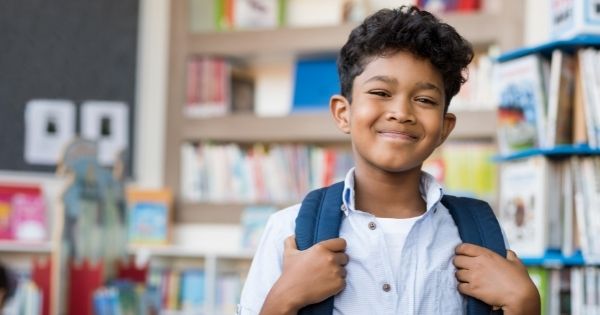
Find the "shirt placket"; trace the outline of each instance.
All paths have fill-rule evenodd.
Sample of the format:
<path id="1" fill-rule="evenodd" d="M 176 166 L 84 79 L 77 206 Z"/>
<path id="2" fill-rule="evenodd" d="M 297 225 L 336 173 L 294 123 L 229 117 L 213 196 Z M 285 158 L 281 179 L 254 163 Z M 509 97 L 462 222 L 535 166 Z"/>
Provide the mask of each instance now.
<path id="1" fill-rule="evenodd" d="M 395 279 L 392 270 L 391 262 L 383 231 L 378 225 L 375 217 L 369 214 L 365 214 L 362 219 L 360 226 L 362 226 L 361 231 L 366 234 L 370 241 L 369 243 L 374 245 L 368 250 L 372 253 L 369 257 L 377 258 L 369 261 L 373 263 L 372 269 L 377 271 L 376 276 L 377 282 L 375 290 L 381 294 L 383 303 L 381 306 L 384 314 L 396 314 L 396 304 L 399 297 Z"/>

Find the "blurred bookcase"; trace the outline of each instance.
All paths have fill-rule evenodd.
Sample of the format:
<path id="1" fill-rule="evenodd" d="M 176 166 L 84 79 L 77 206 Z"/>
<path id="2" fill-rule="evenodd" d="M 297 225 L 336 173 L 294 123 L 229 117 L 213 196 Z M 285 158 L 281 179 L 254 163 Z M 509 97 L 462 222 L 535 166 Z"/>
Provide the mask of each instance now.
<path id="1" fill-rule="evenodd" d="M 166 129 L 165 184 L 174 191 L 176 198 L 175 222 L 228 223 L 239 223 L 240 216 L 247 203 L 225 202 L 187 202 L 181 198 L 181 147 L 183 143 L 205 141 L 246 144 L 261 143 L 286 143 L 326 145 L 333 144 L 349 146 L 349 137 L 337 130 L 328 112 L 316 113 L 294 113 L 281 117 L 260 117 L 250 114 L 236 114 L 220 117 L 199 119 L 186 117 L 183 113 L 183 107 L 186 101 L 186 65 L 190 56 L 217 56 L 241 61 L 259 66 L 262 59 L 292 58 L 323 53 L 335 54 L 341 47 L 357 23 L 345 23 L 341 25 L 297 28 L 281 27 L 269 29 L 193 32 L 189 29 L 190 5 L 189 0 L 176 0 L 171 2 L 171 12 Z M 495 44 L 504 50 L 518 47 L 522 42 L 522 17 L 523 5 L 520 0 L 501 1 L 494 10 L 465 13 L 442 13 L 437 15 L 445 22 L 453 26 L 477 48 L 485 48 Z M 493 109 L 457 112 L 458 123 L 450 140 L 473 140 L 494 143 L 496 129 L 496 115 Z"/>

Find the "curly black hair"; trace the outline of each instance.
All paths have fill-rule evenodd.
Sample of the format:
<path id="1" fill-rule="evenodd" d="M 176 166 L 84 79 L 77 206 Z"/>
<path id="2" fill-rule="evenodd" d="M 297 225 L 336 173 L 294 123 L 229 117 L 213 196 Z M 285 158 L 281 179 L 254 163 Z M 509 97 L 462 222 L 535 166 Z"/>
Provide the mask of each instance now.
<path id="1" fill-rule="evenodd" d="M 338 72 L 341 84 L 341 94 L 352 103 L 351 93 L 354 79 L 363 72 L 367 64 L 373 58 L 400 51 L 407 51 L 419 57 L 429 60 L 442 76 L 446 98 L 445 111 L 447 111 L 450 101 L 459 91 L 461 84 L 466 83 L 467 66 L 472 60 L 474 55 L 472 46 L 468 41 L 458 34 L 452 26 L 441 22 L 432 14 L 413 6 L 402 6 L 396 9 L 383 9 L 366 18 L 362 24 L 352 30 L 346 43 L 342 48 L 338 60 Z"/>

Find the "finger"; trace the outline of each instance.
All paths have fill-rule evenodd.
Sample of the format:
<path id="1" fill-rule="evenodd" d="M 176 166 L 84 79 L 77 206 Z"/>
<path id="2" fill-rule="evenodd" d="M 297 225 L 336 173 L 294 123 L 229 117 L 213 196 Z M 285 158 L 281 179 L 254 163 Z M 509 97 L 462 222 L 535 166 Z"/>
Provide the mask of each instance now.
<path id="1" fill-rule="evenodd" d="M 507 250 L 507 260 L 518 265 L 519 265 L 524 268 L 525 267 L 521 260 L 518 257 L 515 252 L 511 250 Z"/>
<path id="2" fill-rule="evenodd" d="M 348 255 L 344 253 L 336 253 L 334 257 L 335 262 L 339 265 L 341 266 L 345 266 L 348 263 L 349 259 Z"/>
<path id="3" fill-rule="evenodd" d="M 471 286 L 470 283 L 466 282 L 460 282 L 458 285 L 458 291 L 463 294 L 471 296 L 473 296 L 473 291 Z"/>
<path id="4" fill-rule="evenodd" d="M 292 236 L 287 237 L 284 242 L 284 252 L 290 251 L 297 250 L 297 245 L 295 239 L 295 235 L 290 235 Z"/>
<path id="5" fill-rule="evenodd" d="M 344 279 L 346 278 L 347 274 L 347 272 L 345 268 L 340 268 L 340 276 Z"/>
<path id="6" fill-rule="evenodd" d="M 456 271 L 455 274 L 456 277 L 459 282 L 467 282 L 465 283 L 471 282 L 471 272 L 468 270 L 464 269 L 460 269 Z"/>
<path id="7" fill-rule="evenodd" d="M 519 261 L 520 263 L 520 260 L 514 251 L 510 250 L 507 250 L 507 260 L 512 261 Z"/>
<path id="8" fill-rule="evenodd" d="M 485 253 L 490 250 L 483 247 L 476 245 L 468 243 L 462 243 L 455 248 L 455 253 L 460 255 L 464 255 L 474 257 L 479 256 Z"/>
<path id="9" fill-rule="evenodd" d="M 317 245 L 319 245 L 331 251 L 337 252 L 341 252 L 345 250 L 346 246 L 346 242 L 345 239 L 341 238 L 333 238 L 335 239 L 331 239 L 319 242 Z"/>
<path id="10" fill-rule="evenodd" d="M 465 269 L 469 270 L 473 268 L 474 258 L 469 256 L 461 255 L 456 255 L 453 260 L 453 262 L 454 266 L 458 269 Z"/>

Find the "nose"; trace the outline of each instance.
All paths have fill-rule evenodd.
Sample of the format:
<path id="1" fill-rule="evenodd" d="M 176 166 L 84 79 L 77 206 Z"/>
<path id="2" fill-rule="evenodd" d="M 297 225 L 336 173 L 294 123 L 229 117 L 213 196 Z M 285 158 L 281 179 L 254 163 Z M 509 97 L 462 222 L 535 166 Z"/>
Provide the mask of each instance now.
<path id="1" fill-rule="evenodd" d="M 389 104 L 389 108 L 387 110 L 386 115 L 386 119 L 389 120 L 396 121 L 400 123 L 413 123 L 417 120 L 414 114 L 414 109 L 410 100 L 401 99 L 395 102 Z"/>

